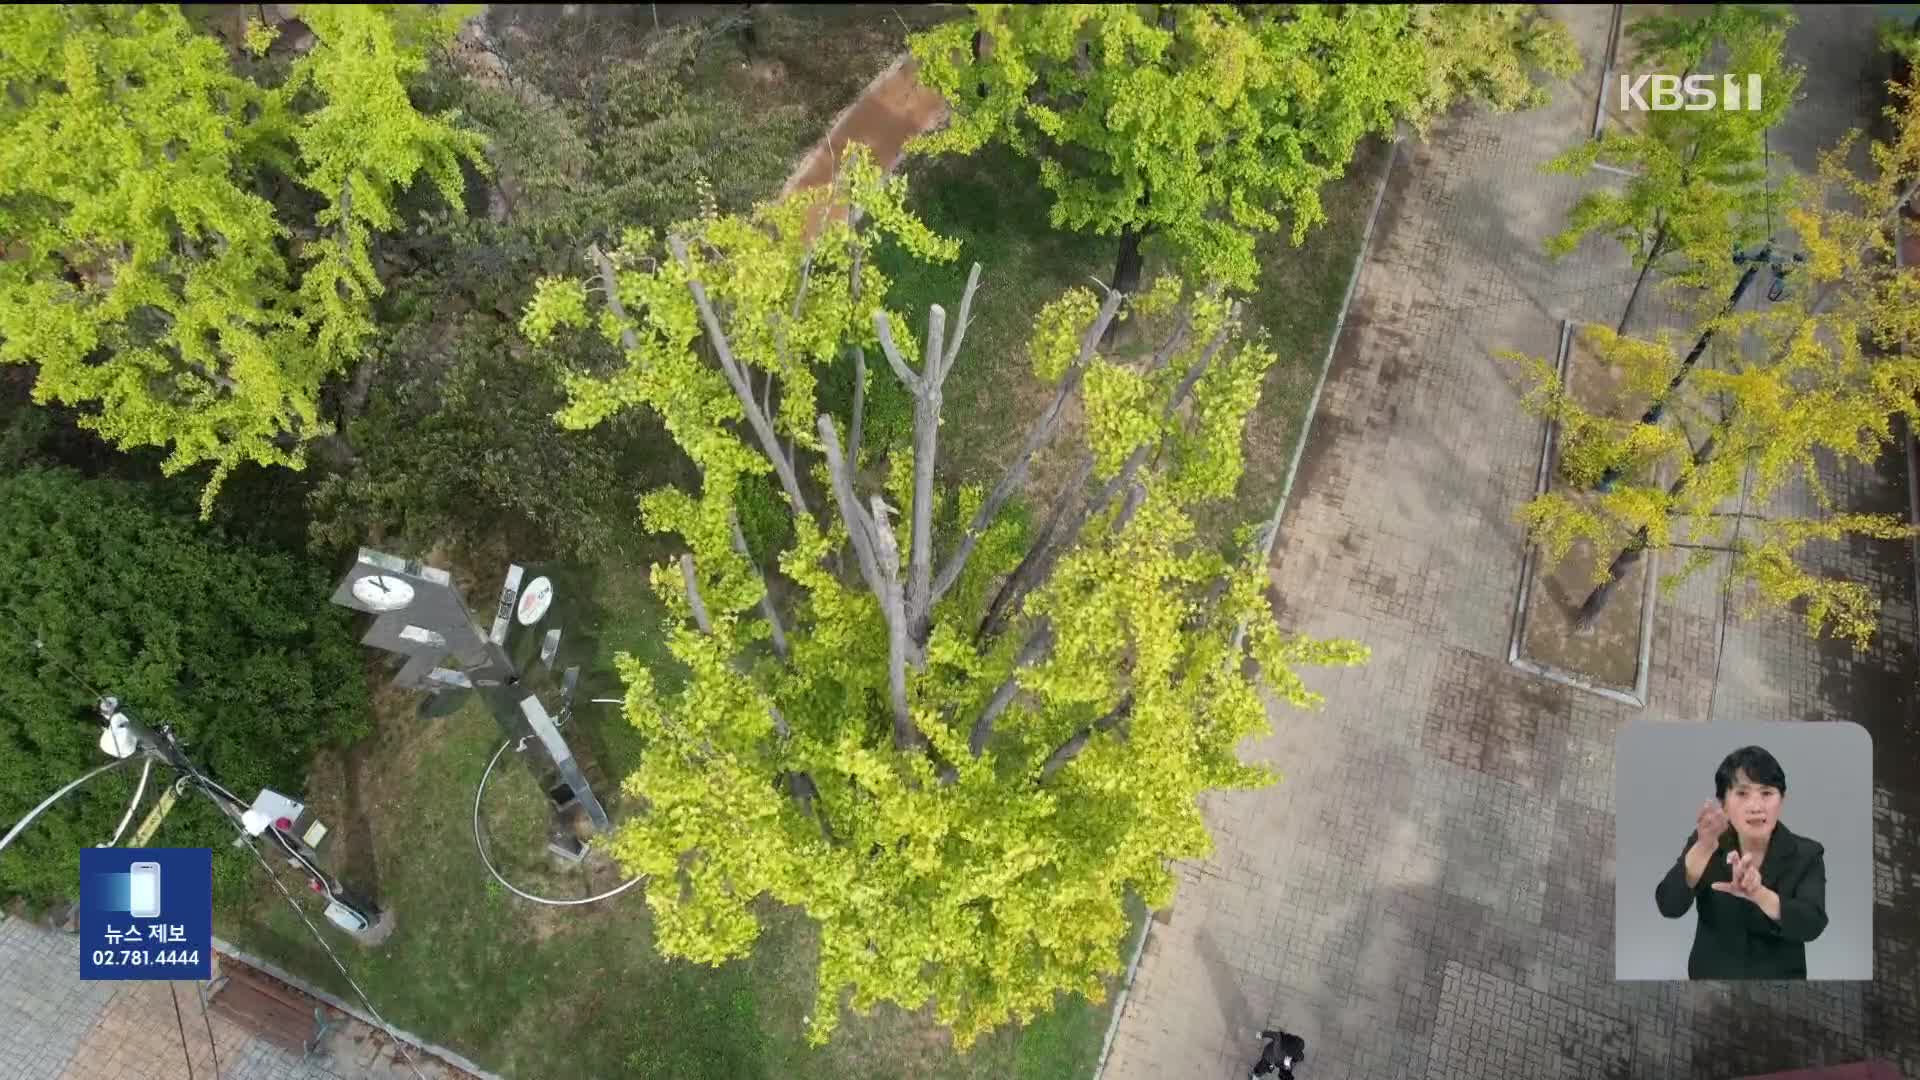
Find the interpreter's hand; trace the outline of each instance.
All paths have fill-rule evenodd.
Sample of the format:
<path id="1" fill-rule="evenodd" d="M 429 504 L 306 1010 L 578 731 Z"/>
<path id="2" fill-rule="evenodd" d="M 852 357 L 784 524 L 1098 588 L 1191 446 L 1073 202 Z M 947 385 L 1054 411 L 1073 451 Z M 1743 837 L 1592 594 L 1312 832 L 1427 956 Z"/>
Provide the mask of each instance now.
<path id="1" fill-rule="evenodd" d="M 1732 878 L 1728 881 L 1711 883 L 1714 890 L 1738 896 L 1757 903 L 1765 891 L 1761 881 L 1759 862 L 1752 854 L 1729 852 L 1727 857 Z"/>
<path id="2" fill-rule="evenodd" d="M 1728 826 L 1728 819 L 1718 800 L 1706 800 L 1697 815 L 1696 842 L 1712 849 L 1717 846 L 1721 835 Z"/>

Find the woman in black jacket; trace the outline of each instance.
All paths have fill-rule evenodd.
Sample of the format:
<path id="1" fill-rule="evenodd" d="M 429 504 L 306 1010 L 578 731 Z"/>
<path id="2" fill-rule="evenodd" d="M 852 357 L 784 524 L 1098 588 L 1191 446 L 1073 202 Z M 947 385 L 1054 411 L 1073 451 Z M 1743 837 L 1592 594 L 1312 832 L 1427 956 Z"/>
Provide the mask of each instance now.
<path id="1" fill-rule="evenodd" d="M 1778 818 L 1786 792 L 1786 777 L 1780 763 L 1762 747 L 1750 746 L 1732 752 L 1715 773 L 1716 800 L 1704 804 L 1676 862 L 1655 888 L 1656 905 L 1664 916 L 1677 919 L 1697 904 L 1696 932 L 1687 967 L 1690 979 L 1806 979 L 1805 943 L 1815 940 L 1826 928 L 1824 848 L 1818 842 L 1790 831 Z"/>
<path id="2" fill-rule="evenodd" d="M 1277 1080 L 1294 1080 L 1293 1067 L 1305 1059 L 1305 1042 L 1301 1036 L 1275 1029 L 1260 1031 L 1260 1037 L 1265 1043 L 1260 1057 L 1254 1064 L 1249 1074 L 1250 1080 L 1267 1077 Z"/>

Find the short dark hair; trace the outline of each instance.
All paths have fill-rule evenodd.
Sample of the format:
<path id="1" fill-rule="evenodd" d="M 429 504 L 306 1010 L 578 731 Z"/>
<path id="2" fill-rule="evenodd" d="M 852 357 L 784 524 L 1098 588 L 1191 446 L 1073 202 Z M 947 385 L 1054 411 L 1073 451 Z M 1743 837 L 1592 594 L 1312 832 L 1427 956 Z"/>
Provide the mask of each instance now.
<path id="1" fill-rule="evenodd" d="M 1787 790 L 1786 775 L 1782 766 L 1770 752 L 1760 746 L 1748 746 L 1733 751 L 1722 761 L 1715 774 L 1716 799 L 1724 800 L 1728 790 L 1736 781 L 1737 774 L 1743 772 L 1750 782 L 1775 788 L 1784 796 Z"/>

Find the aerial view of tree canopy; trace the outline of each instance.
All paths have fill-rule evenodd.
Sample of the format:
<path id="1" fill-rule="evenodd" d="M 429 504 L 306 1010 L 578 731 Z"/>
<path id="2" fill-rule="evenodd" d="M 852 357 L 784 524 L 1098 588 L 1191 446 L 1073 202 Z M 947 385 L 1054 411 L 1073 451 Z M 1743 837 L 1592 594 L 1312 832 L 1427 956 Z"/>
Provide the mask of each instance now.
<path id="1" fill-rule="evenodd" d="M 824 1042 L 847 989 L 857 1010 L 888 1000 L 913 1009 L 929 1001 L 963 1047 L 991 1027 L 1047 1009 L 1059 990 L 1099 997 L 1115 965 L 1130 889 L 1157 905 L 1171 895 L 1170 859 L 1204 856 L 1211 842 L 1194 800 L 1201 791 L 1271 783 L 1271 771 L 1239 761 L 1236 744 L 1268 728 L 1263 688 L 1297 707 L 1315 704 L 1294 666 L 1359 662 L 1364 647 L 1282 634 L 1264 601 L 1264 550 L 1247 529 L 1231 557 L 1195 541 L 1195 515 L 1231 493 L 1242 469 L 1241 432 L 1273 353 L 1241 330 L 1234 302 L 1163 276 L 1125 308 L 1154 339 L 1139 355 L 1105 355 L 1098 346 L 1124 297 L 1074 289 L 1047 305 L 1033 327 L 1031 363 L 1056 400 L 1024 435 L 1020 454 L 992 490 L 939 483 L 940 387 L 959 363 L 982 267 L 974 266 L 952 315 L 933 305 L 922 340 L 908 314 L 886 308 L 887 282 L 866 255 L 879 234 L 937 264 L 957 254 L 902 207 L 901 193 L 856 152 L 835 185 L 741 216 L 705 216 L 657 242 L 641 234 L 597 259 L 595 313 L 584 280 L 546 280 L 524 322 L 536 340 L 586 326 L 624 344 L 626 364 L 611 373 L 574 375 L 562 423 L 588 426 L 628 408 L 655 411 L 701 472 L 697 490 L 661 489 L 642 500 L 646 527 L 679 538 L 687 554 L 654 568 L 654 586 L 676 617 L 664 632 L 689 678 L 677 693 L 661 690 L 645 664 L 623 662 L 627 713 L 648 744 L 625 789 L 647 807 L 615 834 L 622 863 L 653 876 L 646 893 L 663 951 L 712 964 L 745 953 L 759 934 L 754 899 L 764 893 L 807 912 L 823 934 L 812 1036 Z M 816 369 L 847 348 L 876 350 L 916 399 L 912 450 L 862 469 L 859 425 L 815 408 Z M 1078 466 L 1042 529 L 1030 532 L 1002 513 L 1035 454 L 1059 435 L 1063 407 L 1076 398 L 1088 418 Z M 794 540 L 771 565 L 757 564 L 739 531 L 735 496 L 743 477 L 772 473 L 788 504 Z M 830 222 L 811 238 L 808 213 L 828 196 L 860 209 L 865 229 Z"/>
<path id="2" fill-rule="evenodd" d="M 329 430 L 316 405 L 324 382 L 362 354 L 375 330 L 367 303 L 382 288 L 368 255 L 372 236 L 395 226 L 397 193 L 424 178 L 458 207 L 462 159 L 477 159 L 478 141 L 446 117 L 422 115 L 409 102 L 407 81 L 424 67 L 427 44 L 447 36 L 472 9 L 392 5 L 316 5 L 301 12 L 316 39 L 303 55 L 258 67 L 271 78 L 261 83 L 240 74 L 227 48 L 171 5 L 10 5 L 0 15 L 0 362 L 35 366 L 34 400 L 82 407 L 82 422 L 118 447 L 165 447 L 169 472 L 211 464 L 204 500 L 210 504 L 225 476 L 243 462 L 300 467 L 305 443 Z M 250 52 L 267 55 L 274 35 L 256 23 L 245 42 Z"/>
<path id="3" fill-rule="evenodd" d="M 928 152 L 966 152 L 998 140 L 1040 161 L 1042 181 L 1054 197 L 1053 226 L 1119 238 L 1115 286 L 1129 291 L 1139 283 L 1141 241 L 1159 236 L 1189 271 L 1204 269 L 1244 288 L 1255 278 L 1254 236 L 1286 227 L 1295 243 L 1323 218 L 1319 190 L 1342 176 L 1362 138 L 1389 133 L 1402 121 L 1421 128 L 1459 99 L 1474 96 L 1502 109 L 1531 107 L 1542 100 L 1530 72 L 1570 73 L 1579 62 L 1563 25 L 1538 16 L 1536 5 L 981 5 L 962 18 L 912 38 L 922 80 L 951 103 L 952 121 L 920 143 Z"/>

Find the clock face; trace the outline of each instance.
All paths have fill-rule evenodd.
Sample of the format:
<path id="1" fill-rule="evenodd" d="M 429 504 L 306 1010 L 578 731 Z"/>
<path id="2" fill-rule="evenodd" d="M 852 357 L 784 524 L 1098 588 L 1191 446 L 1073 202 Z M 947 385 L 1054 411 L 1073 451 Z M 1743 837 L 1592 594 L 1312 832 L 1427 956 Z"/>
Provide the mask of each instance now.
<path id="1" fill-rule="evenodd" d="M 352 592 L 356 600 L 371 610 L 385 612 L 399 609 L 410 603 L 415 592 L 409 583 L 393 575 L 375 574 L 356 579 L 352 587 Z"/>

